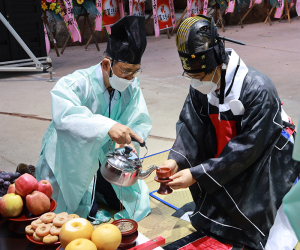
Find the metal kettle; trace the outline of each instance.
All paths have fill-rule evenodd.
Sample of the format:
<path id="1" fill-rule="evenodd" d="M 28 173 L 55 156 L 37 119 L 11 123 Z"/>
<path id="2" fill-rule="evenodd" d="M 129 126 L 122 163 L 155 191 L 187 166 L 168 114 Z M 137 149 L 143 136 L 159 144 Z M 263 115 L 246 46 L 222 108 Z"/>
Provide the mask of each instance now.
<path id="1" fill-rule="evenodd" d="M 125 148 L 118 148 L 111 152 L 107 153 L 106 158 L 100 169 L 102 176 L 109 182 L 115 185 L 125 187 L 133 185 L 138 179 L 144 179 L 150 175 L 155 169 L 160 169 L 156 166 L 149 166 L 149 169 L 145 171 L 142 171 L 142 164 L 137 154 L 134 153 L 132 148 L 128 146 L 123 147 Z"/>

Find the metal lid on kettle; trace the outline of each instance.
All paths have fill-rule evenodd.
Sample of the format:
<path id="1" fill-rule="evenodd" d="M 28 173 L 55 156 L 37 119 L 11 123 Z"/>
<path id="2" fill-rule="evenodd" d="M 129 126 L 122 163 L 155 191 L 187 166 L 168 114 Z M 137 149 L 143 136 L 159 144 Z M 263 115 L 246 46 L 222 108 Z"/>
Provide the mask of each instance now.
<path id="1" fill-rule="evenodd" d="M 116 168 L 127 171 L 134 171 L 142 167 L 142 165 L 138 156 L 133 152 L 131 147 L 127 146 L 123 147 L 125 148 L 118 148 L 116 149 L 108 156 L 107 161 Z"/>

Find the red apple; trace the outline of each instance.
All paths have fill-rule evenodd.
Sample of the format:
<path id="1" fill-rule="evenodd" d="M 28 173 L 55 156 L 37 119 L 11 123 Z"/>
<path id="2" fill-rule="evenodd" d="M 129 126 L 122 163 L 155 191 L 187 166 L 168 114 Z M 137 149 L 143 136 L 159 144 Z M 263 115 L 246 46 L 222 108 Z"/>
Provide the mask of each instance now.
<path id="1" fill-rule="evenodd" d="M 11 193 L 3 196 L 0 200 L 0 214 L 4 217 L 15 217 L 19 215 L 22 211 L 23 207 L 23 202 L 21 197 L 20 196 L 13 193 Z"/>
<path id="2" fill-rule="evenodd" d="M 52 186 L 50 182 L 46 180 L 42 180 L 38 182 L 38 188 L 37 190 L 45 194 L 50 198 L 48 199 L 51 199 L 53 191 L 53 190 Z"/>
<path id="3" fill-rule="evenodd" d="M 27 173 L 25 173 L 15 180 L 15 188 L 16 194 L 20 195 L 20 196 L 24 197 L 38 188 L 38 181 L 31 175 Z"/>
<path id="4" fill-rule="evenodd" d="M 15 193 L 15 184 L 12 184 L 8 187 L 7 194 L 11 193 Z"/>
<path id="5" fill-rule="evenodd" d="M 34 215 L 40 215 L 44 213 L 49 211 L 50 207 L 50 200 L 48 197 L 48 196 L 41 192 L 37 191 L 33 191 L 33 192 L 27 195 L 26 198 L 26 204 L 28 211 Z"/>

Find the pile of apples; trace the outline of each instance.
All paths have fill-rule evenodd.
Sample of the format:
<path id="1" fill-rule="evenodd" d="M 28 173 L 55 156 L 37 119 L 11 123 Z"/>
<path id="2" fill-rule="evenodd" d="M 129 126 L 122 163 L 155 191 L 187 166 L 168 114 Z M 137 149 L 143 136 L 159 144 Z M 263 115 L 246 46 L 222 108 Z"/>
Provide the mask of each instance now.
<path id="1" fill-rule="evenodd" d="M 25 173 L 16 179 L 14 184 L 10 185 L 7 191 L 7 194 L 3 196 L 0 200 L 0 214 L 4 217 L 17 217 L 22 211 L 24 203 L 30 213 L 37 216 L 49 211 L 50 207 L 50 201 L 53 191 L 52 186 L 49 181 L 45 180 L 37 181 L 32 175 Z"/>

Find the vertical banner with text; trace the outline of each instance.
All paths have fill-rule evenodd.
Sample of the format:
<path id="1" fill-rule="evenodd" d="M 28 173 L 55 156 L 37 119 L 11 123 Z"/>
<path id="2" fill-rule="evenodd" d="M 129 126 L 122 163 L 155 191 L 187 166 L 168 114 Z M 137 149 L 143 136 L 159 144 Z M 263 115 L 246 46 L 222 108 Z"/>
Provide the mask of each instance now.
<path id="1" fill-rule="evenodd" d="M 71 38 L 73 42 L 77 41 L 81 42 L 81 36 L 78 25 L 76 21 L 73 13 L 71 12 L 73 7 L 71 0 L 59 0 L 58 2 L 60 6 L 62 15 L 65 23 L 69 31 Z"/>
<path id="2" fill-rule="evenodd" d="M 123 1 L 121 0 L 103 0 L 102 5 L 103 10 L 102 15 L 102 22 L 103 26 L 109 26 L 117 22 L 120 18 L 124 16 Z"/>
<path id="3" fill-rule="evenodd" d="M 205 15 L 206 17 L 207 13 L 208 1 L 209 0 L 204 0 L 203 9 L 203 15 Z"/>
<path id="4" fill-rule="evenodd" d="M 171 15 L 169 0 L 157 0 L 157 15 L 159 27 L 160 30 L 166 29 L 172 26 L 173 26 Z M 173 9 L 174 11 L 174 8 Z"/>
<path id="5" fill-rule="evenodd" d="M 145 14 L 145 2 L 142 0 L 129 0 L 129 9 L 130 15 L 140 16 L 144 16 Z"/>
<path id="6" fill-rule="evenodd" d="M 103 16 L 102 7 L 102 0 L 95 0 L 95 5 L 100 14 L 99 14 L 95 16 L 95 22 L 94 29 L 98 31 L 101 31 L 102 29 L 102 14 Z"/>
<path id="7" fill-rule="evenodd" d="M 159 26 L 158 22 L 157 7 L 157 0 L 152 0 L 153 8 L 153 18 L 154 22 L 155 36 L 158 37 L 159 35 Z"/>
<path id="8" fill-rule="evenodd" d="M 197 15 L 201 14 L 201 10 L 202 6 L 201 0 L 188 0 L 187 7 L 188 18 L 189 17 L 193 17 Z"/>

